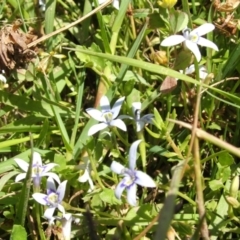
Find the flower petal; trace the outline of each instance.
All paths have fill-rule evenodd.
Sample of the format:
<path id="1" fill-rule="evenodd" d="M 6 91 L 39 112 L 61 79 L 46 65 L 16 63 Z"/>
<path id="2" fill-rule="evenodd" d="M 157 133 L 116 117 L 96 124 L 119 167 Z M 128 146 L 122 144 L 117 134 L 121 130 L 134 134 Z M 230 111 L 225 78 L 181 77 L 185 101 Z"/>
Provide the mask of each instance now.
<path id="1" fill-rule="evenodd" d="M 37 174 L 37 176 L 31 178 L 33 178 L 33 183 L 36 188 L 40 187 L 41 177 L 40 178 Z"/>
<path id="2" fill-rule="evenodd" d="M 33 152 L 33 165 L 35 164 L 39 164 L 37 165 L 42 166 L 42 162 L 41 155 L 37 152 Z"/>
<path id="3" fill-rule="evenodd" d="M 147 114 L 143 116 L 140 120 L 146 123 L 148 123 L 152 124 L 153 123 L 152 120 L 154 118 L 154 114 Z"/>
<path id="4" fill-rule="evenodd" d="M 109 99 L 105 96 L 102 96 L 100 100 L 100 105 L 102 112 L 107 112 L 111 111 Z"/>
<path id="5" fill-rule="evenodd" d="M 205 79 L 206 78 L 208 74 L 206 68 L 203 66 L 199 68 L 199 78 L 201 79 Z"/>
<path id="6" fill-rule="evenodd" d="M 21 159 L 15 158 L 14 160 L 21 169 L 25 172 L 27 172 L 29 167 L 29 164 L 23 160 Z"/>
<path id="7" fill-rule="evenodd" d="M 47 182 L 47 194 L 50 194 L 48 193 L 49 191 L 52 192 L 52 191 L 56 192 L 56 186 L 53 179 L 54 178 L 48 177 Z"/>
<path id="8" fill-rule="evenodd" d="M 86 112 L 94 119 L 98 121 L 103 122 L 105 121 L 105 118 L 103 116 L 101 111 L 97 109 L 92 108 L 88 108 L 87 110 L 86 108 Z"/>
<path id="9" fill-rule="evenodd" d="M 119 10 L 119 0 L 113 0 L 113 4 L 112 2 L 113 6 L 114 7 L 118 10 Z"/>
<path id="10" fill-rule="evenodd" d="M 65 214 L 65 210 L 63 206 L 61 204 L 57 204 L 59 205 L 57 206 L 58 210 Z"/>
<path id="11" fill-rule="evenodd" d="M 84 182 L 88 181 L 89 177 L 90 177 L 88 172 L 89 171 L 85 170 L 83 175 L 78 178 L 79 183 L 80 182 Z"/>
<path id="12" fill-rule="evenodd" d="M 19 182 L 21 180 L 26 178 L 26 173 L 21 173 L 17 175 L 15 179 L 15 182 Z"/>
<path id="13" fill-rule="evenodd" d="M 5 76 L 1 74 L 0 75 L 0 81 L 3 81 L 1 82 L 6 83 L 7 81 Z"/>
<path id="14" fill-rule="evenodd" d="M 53 178 L 56 182 L 60 184 L 60 180 L 58 175 L 56 173 L 48 172 L 46 173 L 44 173 L 40 176 L 47 176 Z"/>
<path id="15" fill-rule="evenodd" d="M 126 168 L 121 164 L 115 161 L 114 160 L 111 164 L 110 168 L 114 173 L 118 174 L 122 174 L 124 169 Z"/>
<path id="16" fill-rule="evenodd" d="M 185 74 L 188 75 L 189 75 L 195 72 L 195 68 L 194 64 L 190 65 L 189 67 L 185 69 Z"/>
<path id="17" fill-rule="evenodd" d="M 127 130 L 125 123 L 120 119 L 114 119 L 116 120 L 112 120 L 110 123 L 111 126 L 115 126 L 115 127 L 119 128 L 124 131 L 128 131 Z"/>
<path id="18" fill-rule="evenodd" d="M 144 187 L 156 187 L 156 185 L 152 178 L 148 175 L 145 173 L 141 171 L 135 171 L 136 175 L 136 178 L 135 183 Z"/>
<path id="19" fill-rule="evenodd" d="M 134 117 L 135 115 L 137 110 L 141 110 L 141 104 L 142 106 L 141 102 L 133 102 L 132 105 L 132 110 Z"/>
<path id="20" fill-rule="evenodd" d="M 67 180 L 66 180 L 62 182 L 58 187 L 57 191 L 56 191 L 59 195 L 59 202 L 61 202 L 63 200 L 65 193 L 66 188 Z"/>
<path id="21" fill-rule="evenodd" d="M 105 123 L 101 123 L 94 125 L 91 127 L 90 128 L 88 131 L 88 136 L 91 136 L 97 132 L 102 130 L 108 127 L 109 126 Z"/>
<path id="22" fill-rule="evenodd" d="M 173 35 L 169 37 L 168 37 L 162 41 L 160 45 L 163 46 L 167 47 L 172 46 L 174 46 L 185 41 L 186 39 L 185 40 L 184 36 L 180 35 Z"/>
<path id="23" fill-rule="evenodd" d="M 126 115 L 120 115 L 119 114 L 118 119 L 129 119 L 133 120 L 134 118 L 130 116 Z"/>
<path id="24" fill-rule="evenodd" d="M 219 50 L 216 44 L 209 40 L 204 38 L 200 37 L 197 43 L 198 44 L 202 46 L 211 48 L 217 51 Z"/>
<path id="25" fill-rule="evenodd" d="M 137 186 L 138 185 L 134 184 L 132 185 L 128 188 L 127 189 L 127 199 L 128 203 L 132 206 L 136 206 L 137 205 L 136 198 L 137 197 L 136 194 L 137 190 Z"/>
<path id="26" fill-rule="evenodd" d="M 80 182 L 84 182 L 88 181 L 89 185 L 90 185 L 90 189 L 87 191 L 92 191 L 94 189 L 94 185 L 91 177 L 89 171 L 91 170 L 86 169 L 84 172 L 84 174 L 78 178 L 79 183 Z"/>
<path id="27" fill-rule="evenodd" d="M 48 201 L 46 201 L 47 195 L 46 194 L 38 193 L 34 193 L 32 196 L 37 202 L 43 205 L 47 205 L 48 203 Z"/>
<path id="28" fill-rule="evenodd" d="M 64 238 L 64 239 L 69 240 L 71 239 L 71 226 L 73 218 L 72 219 L 72 214 L 68 213 L 67 213 L 65 215 L 64 213 L 62 220 L 61 218 L 62 226 L 62 231 Z"/>
<path id="29" fill-rule="evenodd" d="M 143 121 L 139 120 L 140 121 L 136 121 L 136 131 L 139 132 L 144 128 L 145 124 Z"/>
<path id="30" fill-rule="evenodd" d="M 122 180 L 117 186 L 115 190 L 115 194 L 116 198 L 120 199 L 123 192 L 126 187 L 124 183 L 124 180 Z"/>
<path id="31" fill-rule="evenodd" d="M 115 119 L 118 115 L 120 111 L 122 105 L 125 99 L 125 97 L 121 97 L 123 98 L 118 99 L 114 104 L 111 111 L 113 114 L 112 118 Z"/>
<path id="32" fill-rule="evenodd" d="M 202 36 L 214 30 L 215 28 L 216 27 L 212 24 L 210 23 L 206 23 L 202 25 L 193 30 L 192 30 L 190 34 L 197 34 L 198 36 Z"/>
<path id="33" fill-rule="evenodd" d="M 54 207 L 49 207 L 51 208 L 47 208 L 44 213 L 44 217 L 47 219 L 52 221 L 53 219 L 53 214 L 56 208 Z"/>
<path id="34" fill-rule="evenodd" d="M 44 172 L 43 170 L 44 173 L 48 172 L 53 168 L 56 166 L 57 166 L 59 165 L 54 163 L 50 163 L 45 165 L 44 166 Z"/>
<path id="35" fill-rule="evenodd" d="M 138 140 L 136 141 L 131 145 L 129 153 L 129 168 L 132 170 L 134 170 L 136 165 L 137 151 L 137 150 L 139 143 L 143 140 Z"/>
<path id="36" fill-rule="evenodd" d="M 192 51 L 192 52 L 195 56 L 198 62 L 201 60 L 201 54 L 197 45 L 197 44 L 189 40 L 186 40 L 185 43 L 186 47 L 191 51 Z"/>

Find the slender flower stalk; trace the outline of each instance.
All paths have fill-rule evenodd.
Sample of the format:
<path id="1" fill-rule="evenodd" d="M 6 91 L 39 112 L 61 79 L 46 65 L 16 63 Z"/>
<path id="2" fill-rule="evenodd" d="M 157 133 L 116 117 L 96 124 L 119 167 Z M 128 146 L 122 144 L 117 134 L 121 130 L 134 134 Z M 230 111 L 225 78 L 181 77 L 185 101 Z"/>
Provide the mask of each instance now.
<path id="1" fill-rule="evenodd" d="M 142 186 L 145 187 L 152 187 L 150 188 L 156 187 L 156 185 L 152 178 L 145 173 L 141 171 L 135 170 L 136 164 L 137 152 L 137 148 L 141 140 L 137 140 L 131 145 L 129 153 L 129 168 L 126 168 L 121 164 L 117 162 L 113 161 L 110 168 L 114 173 L 123 175 L 124 177 L 121 181 L 117 186 L 115 190 L 115 196 L 119 199 L 120 199 L 123 192 L 126 188 L 127 194 L 127 201 L 130 205 L 135 206 L 136 206 L 136 200 L 137 184 Z"/>
<path id="2" fill-rule="evenodd" d="M 128 130 L 127 129 L 125 124 L 121 119 L 117 119 L 117 117 L 119 113 L 125 97 L 123 97 L 117 100 L 111 110 L 109 99 L 105 96 L 102 96 L 100 103 L 101 111 L 97 109 L 91 108 L 86 109 L 86 112 L 93 118 L 97 120 L 102 123 L 94 125 L 90 128 L 88 132 L 88 136 L 90 136 L 96 133 L 97 132 L 102 130 L 108 127 L 117 127 L 124 131 Z"/>
<path id="3" fill-rule="evenodd" d="M 209 40 L 202 37 L 204 35 L 214 30 L 215 28 L 216 27 L 212 24 L 210 23 L 206 23 L 202 25 L 191 31 L 189 28 L 186 28 L 182 31 L 183 35 L 173 35 L 167 38 L 161 42 L 161 46 L 169 47 L 170 46 L 174 46 L 178 44 L 183 42 L 186 47 L 194 54 L 198 62 L 201 60 L 201 54 L 197 45 L 201 45 L 202 46 L 211 48 L 217 51 L 218 51 L 218 48 L 216 44 Z"/>
<path id="4" fill-rule="evenodd" d="M 57 174 L 50 172 L 49 171 L 56 166 L 58 165 L 54 163 L 45 164 L 47 165 L 42 165 L 42 160 L 40 154 L 36 152 L 33 153 L 32 173 L 33 182 L 35 187 L 39 187 L 40 186 L 41 178 L 45 176 L 51 177 L 59 183 L 60 183 L 60 180 Z M 26 178 L 27 173 L 29 166 L 29 164 L 23 160 L 21 159 L 15 158 L 14 160 L 17 164 L 25 173 L 21 173 L 16 176 L 15 182 L 17 182 L 21 180 Z"/>
<path id="5" fill-rule="evenodd" d="M 32 195 L 35 200 L 39 203 L 43 205 L 47 206 L 49 207 L 45 210 L 44 217 L 50 220 L 53 216 L 53 214 L 56 208 L 64 214 L 65 212 L 65 210 L 61 203 L 64 197 L 66 188 L 67 181 L 62 181 L 64 182 L 60 183 L 57 189 L 56 188 L 53 178 L 49 177 L 47 180 L 47 194 L 37 193 L 35 193 Z"/>

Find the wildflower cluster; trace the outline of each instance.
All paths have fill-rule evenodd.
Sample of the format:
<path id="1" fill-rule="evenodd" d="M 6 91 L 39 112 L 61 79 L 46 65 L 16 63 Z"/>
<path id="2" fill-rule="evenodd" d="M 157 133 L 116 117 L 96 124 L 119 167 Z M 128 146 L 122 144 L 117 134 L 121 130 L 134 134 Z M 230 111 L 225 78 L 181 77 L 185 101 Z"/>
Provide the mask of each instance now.
<path id="1" fill-rule="evenodd" d="M 133 123 L 139 140 L 134 141 L 131 145 L 128 152 L 128 157 L 126 165 L 116 161 L 112 161 L 109 165 L 108 171 L 112 174 L 112 178 L 108 178 L 114 180 L 116 184 L 114 192 L 116 198 L 120 200 L 126 189 L 126 201 L 131 206 L 137 206 L 137 185 L 149 188 L 155 188 L 156 184 L 152 178 L 145 172 L 145 166 L 143 166 L 144 172 L 137 169 L 137 158 L 138 148 L 145 143 L 140 137 L 144 130 L 145 125 L 155 123 L 154 114 L 151 113 L 141 116 L 142 106 L 141 102 L 133 102 L 130 111 L 131 115 L 119 115 L 126 97 L 121 97 L 114 103 L 112 107 L 107 96 L 102 96 L 100 100 L 100 104 L 99 108 L 87 108 L 86 111 L 89 116 L 98 122 L 88 129 L 88 138 L 103 131 L 107 131 L 111 132 L 110 136 L 118 133 L 118 129 L 125 132 L 127 131 L 127 127 L 125 121 Z M 18 174 L 15 179 L 15 183 L 27 178 L 27 173 L 30 172 L 33 183 L 33 193 L 31 196 L 36 202 L 37 206 L 43 205 L 43 217 L 48 220 L 50 225 L 55 223 L 55 221 L 59 221 L 62 225 L 64 239 L 70 239 L 71 231 L 71 225 L 75 218 L 72 213 L 68 213 L 63 201 L 65 196 L 68 180 L 60 181 L 62 177 L 51 171 L 59 165 L 54 163 L 43 164 L 41 156 L 38 152 L 33 152 L 32 165 L 19 158 L 15 158 L 14 161 L 23 172 Z M 202 57 L 198 45 L 211 48 L 218 52 L 218 48 L 216 44 L 202 37 L 204 35 L 214 30 L 214 25 L 210 23 L 206 23 L 201 26 L 191 30 L 186 26 L 182 31 L 182 35 L 177 35 L 169 36 L 161 42 L 161 46 L 166 47 L 174 46 L 181 43 L 192 52 L 199 63 Z M 91 176 L 91 172 L 94 166 L 92 165 L 90 156 L 84 157 L 84 163 L 77 167 L 85 172 L 78 179 L 79 183 L 88 182 L 89 186 L 88 192 L 92 193 L 95 189 L 95 183 Z M 168 1 L 159 1 L 159 5 L 166 8 L 171 8 L 176 4 L 176 0 Z M 209 74 L 204 66 L 199 66 L 199 78 L 205 80 Z M 184 70 L 179 71 L 187 75 L 195 72 L 195 65 L 191 65 Z M 118 0 L 113 0 L 113 7 L 119 9 L 120 4 Z M 6 78 L 0 73 L 0 81 L 6 84 Z M 46 189 L 42 188 L 41 183 L 46 176 Z M 116 174 L 123 178 L 118 182 Z M 105 0 L 98 0 L 99 4 L 105 3 Z M 39 5 L 43 5 L 43 1 L 39 1 Z"/>
<path id="2" fill-rule="evenodd" d="M 63 230 L 64 239 L 70 239 L 71 227 L 71 223 L 74 218 L 71 213 L 67 213 L 62 203 L 64 198 L 67 185 L 67 180 L 61 182 L 59 176 L 55 173 L 49 171 L 58 165 L 54 163 L 43 164 L 40 154 L 37 152 L 33 152 L 33 156 L 31 170 L 31 177 L 33 181 L 34 191 L 32 195 L 33 199 L 41 205 L 45 206 L 45 210 L 43 216 L 52 224 L 56 221 L 61 222 Z M 148 114 L 142 117 L 140 116 L 141 108 L 141 102 L 134 102 L 132 105 L 133 116 L 123 115 L 118 116 L 125 98 L 123 97 L 116 101 L 112 108 L 110 107 L 110 103 L 107 97 L 103 96 L 100 101 L 100 106 L 101 110 L 90 108 L 86 109 L 87 113 L 93 118 L 101 122 L 94 125 L 89 129 L 88 134 L 90 136 L 104 129 L 116 127 L 124 131 L 128 130 L 122 119 L 129 119 L 136 123 L 136 131 L 139 132 L 143 131 L 145 124 L 150 123 L 151 125 L 154 114 Z M 137 150 L 141 140 L 137 140 L 131 145 L 128 158 L 129 168 L 124 167 L 123 165 L 115 161 L 113 161 L 110 167 L 113 173 L 119 174 L 123 176 L 123 178 L 117 186 L 115 190 L 115 195 L 119 200 L 123 192 L 126 188 L 127 194 L 127 202 L 134 207 L 137 203 L 137 185 L 145 187 L 156 187 L 156 185 L 152 178 L 142 171 L 136 170 Z M 79 168 L 84 170 L 84 174 L 78 178 L 79 182 L 84 182 L 88 181 L 90 187 L 89 191 L 94 191 L 94 186 L 93 181 L 91 178 L 91 165 L 88 157 L 86 157 L 83 163 Z M 16 158 L 14 159 L 16 163 L 24 172 L 17 175 L 15 179 L 15 182 L 25 179 L 30 165 L 22 159 Z M 41 181 L 43 177 L 47 177 L 47 184 L 46 193 L 39 192 L 41 185 Z M 60 211 L 57 214 L 56 211 Z"/>
<path id="3" fill-rule="evenodd" d="M 90 136 L 108 127 L 116 127 L 124 131 L 128 131 L 127 130 L 125 123 L 121 120 L 124 119 L 129 119 L 133 120 L 136 124 L 136 131 L 139 132 L 143 130 L 144 126 L 148 123 L 152 124 L 153 114 L 149 114 L 145 115 L 142 117 L 140 117 L 141 109 L 141 104 L 140 102 L 136 102 L 132 103 L 133 117 L 131 116 L 125 115 L 121 115 L 118 117 L 120 110 L 125 98 L 123 97 L 116 101 L 112 108 L 113 109 L 111 109 L 109 101 L 107 97 L 103 96 L 100 101 L 100 105 L 101 111 L 97 109 L 91 108 L 86 109 L 86 112 L 94 119 L 100 122 L 101 122 L 91 127 L 88 132 L 88 136 Z"/>

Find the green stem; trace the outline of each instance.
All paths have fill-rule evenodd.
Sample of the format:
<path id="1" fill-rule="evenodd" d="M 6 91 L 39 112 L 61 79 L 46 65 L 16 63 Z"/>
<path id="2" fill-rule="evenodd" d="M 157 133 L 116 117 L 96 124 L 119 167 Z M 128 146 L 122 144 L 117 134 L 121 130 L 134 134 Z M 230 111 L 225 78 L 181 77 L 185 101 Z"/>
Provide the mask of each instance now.
<path id="1" fill-rule="evenodd" d="M 41 240 L 46 240 L 46 238 L 42 227 L 41 220 L 41 215 L 40 217 L 41 211 L 41 205 L 39 203 L 35 202 L 35 209 L 34 207 L 35 213 L 35 218 L 36 216 L 38 230 L 40 237 Z"/>
<path id="2" fill-rule="evenodd" d="M 95 174 L 97 180 L 99 184 L 102 189 L 105 189 L 105 187 L 102 182 L 98 174 L 97 168 L 95 163 L 97 162 L 93 160 L 91 153 L 88 152 L 88 156 L 91 164 L 91 167 L 93 171 Z"/>
<path id="3" fill-rule="evenodd" d="M 116 135 L 121 141 L 125 146 L 129 146 L 129 143 L 119 134 L 118 130 L 114 127 L 112 128 L 111 128 L 114 134 L 116 134 Z"/>
<path id="4" fill-rule="evenodd" d="M 139 146 L 140 153 L 142 161 L 142 163 L 143 171 L 146 172 L 146 148 L 144 136 L 143 131 L 142 129 L 141 131 L 137 132 L 137 136 L 139 140 L 140 138 L 142 141 Z"/>

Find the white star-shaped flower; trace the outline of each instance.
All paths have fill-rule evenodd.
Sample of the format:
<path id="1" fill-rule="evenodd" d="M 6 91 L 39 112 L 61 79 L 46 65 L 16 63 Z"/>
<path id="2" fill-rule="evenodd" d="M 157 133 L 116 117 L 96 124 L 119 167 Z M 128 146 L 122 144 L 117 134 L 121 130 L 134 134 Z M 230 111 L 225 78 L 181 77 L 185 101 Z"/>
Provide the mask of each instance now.
<path id="1" fill-rule="evenodd" d="M 136 201 L 137 184 L 146 187 L 154 188 L 156 185 L 152 178 L 145 173 L 141 171 L 135 170 L 136 164 L 137 152 L 137 148 L 141 140 L 137 140 L 131 145 L 129 153 L 129 168 L 126 168 L 121 164 L 117 162 L 113 161 L 110 168 L 114 172 L 123 175 L 124 177 L 117 186 L 115 190 L 115 194 L 116 198 L 120 199 L 122 194 L 125 189 L 127 190 L 127 200 L 130 205 L 135 206 L 137 202 Z"/>
<path id="2" fill-rule="evenodd" d="M 66 188 L 67 181 L 66 180 L 59 184 L 58 188 L 56 190 L 56 187 L 54 181 L 50 176 L 47 180 L 47 194 L 38 193 L 34 193 L 32 196 L 36 201 L 43 205 L 48 206 L 44 214 L 44 217 L 50 220 L 53 216 L 53 214 L 56 208 L 64 214 L 65 214 L 65 210 L 61 203 L 64 197 Z"/>
<path id="3" fill-rule="evenodd" d="M 42 160 L 40 154 L 36 152 L 33 152 L 32 172 L 32 173 L 31 177 L 33 178 L 33 182 L 35 186 L 39 186 L 40 184 L 41 178 L 45 176 L 51 177 L 57 181 L 59 184 L 60 182 L 60 180 L 57 174 L 55 173 L 49 172 L 50 170 L 56 166 L 58 165 L 54 163 L 45 164 L 47 165 L 42 165 Z M 24 172 L 25 173 L 21 173 L 16 176 L 15 182 L 17 182 L 21 180 L 26 178 L 27 173 L 29 166 L 29 164 L 23 160 L 21 159 L 15 158 L 14 160 L 17 164 Z"/>
<path id="4" fill-rule="evenodd" d="M 86 112 L 93 118 L 97 120 L 102 123 L 94 125 L 90 128 L 88 132 L 88 136 L 90 136 L 96 133 L 97 132 L 102 130 L 108 127 L 117 127 L 124 131 L 127 131 L 126 126 L 124 122 L 120 119 L 116 119 L 119 113 L 125 97 L 123 97 L 117 100 L 111 110 L 109 99 L 105 96 L 102 96 L 101 100 L 100 98 L 100 103 L 101 111 L 97 109 L 91 108 L 86 109 Z"/>
<path id="5" fill-rule="evenodd" d="M 215 26 L 210 23 L 206 23 L 202 25 L 191 31 L 189 28 L 186 28 L 182 31 L 183 35 L 173 35 L 167 38 L 161 42 L 161 46 L 165 46 L 167 47 L 176 45 L 183 42 L 188 49 L 194 54 L 198 62 L 201 60 L 201 54 L 197 45 L 206 46 L 204 47 L 209 47 L 217 51 L 218 51 L 218 48 L 216 44 L 209 40 L 202 37 L 204 35 L 214 30 Z"/>

